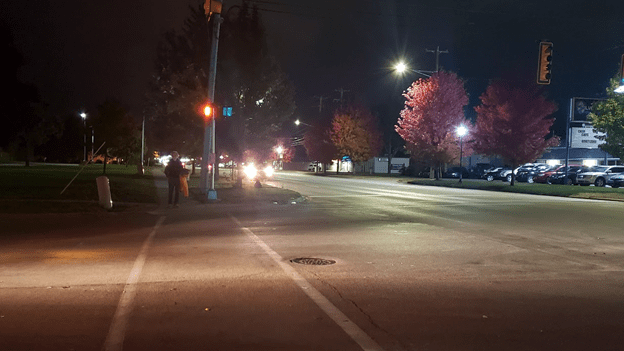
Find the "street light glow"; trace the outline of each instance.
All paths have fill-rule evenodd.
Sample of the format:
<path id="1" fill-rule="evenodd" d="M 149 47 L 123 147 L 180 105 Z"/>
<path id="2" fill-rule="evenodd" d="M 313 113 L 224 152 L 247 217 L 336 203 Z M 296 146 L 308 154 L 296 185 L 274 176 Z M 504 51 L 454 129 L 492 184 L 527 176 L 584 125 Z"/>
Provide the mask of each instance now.
<path id="1" fill-rule="evenodd" d="M 459 137 L 463 137 L 464 136 L 467 134 L 468 130 L 464 125 L 459 125 L 461 126 L 457 127 L 456 132 Z"/>
<path id="2" fill-rule="evenodd" d="M 399 73 L 403 73 L 407 70 L 407 66 L 404 62 L 400 62 L 395 65 L 395 70 Z"/>
<path id="3" fill-rule="evenodd" d="M 82 112 L 81 114 L 80 112 L 80 117 L 83 117 L 81 118 L 86 119 L 87 115 L 86 113 Z"/>
<path id="4" fill-rule="evenodd" d="M 299 119 L 296 119 L 298 120 L 294 120 L 296 121 L 294 122 L 296 126 L 299 126 L 301 123 Z"/>
<path id="5" fill-rule="evenodd" d="M 279 154 L 282 154 L 283 150 L 284 151 L 282 147 L 283 146 L 279 146 L 276 148 L 276 152 Z"/>

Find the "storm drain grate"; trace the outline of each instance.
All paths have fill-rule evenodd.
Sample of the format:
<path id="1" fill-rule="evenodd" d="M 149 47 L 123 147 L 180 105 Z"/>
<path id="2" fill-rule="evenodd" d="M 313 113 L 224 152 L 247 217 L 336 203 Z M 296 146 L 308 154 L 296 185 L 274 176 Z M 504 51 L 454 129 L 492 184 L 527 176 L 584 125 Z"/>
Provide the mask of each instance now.
<path id="1" fill-rule="evenodd" d="M 327 259 L 317 258 L 296 258 L 291 260 L 291 262 L 308 265 L 331 265 L 336 263 L 336 261 Z"/>

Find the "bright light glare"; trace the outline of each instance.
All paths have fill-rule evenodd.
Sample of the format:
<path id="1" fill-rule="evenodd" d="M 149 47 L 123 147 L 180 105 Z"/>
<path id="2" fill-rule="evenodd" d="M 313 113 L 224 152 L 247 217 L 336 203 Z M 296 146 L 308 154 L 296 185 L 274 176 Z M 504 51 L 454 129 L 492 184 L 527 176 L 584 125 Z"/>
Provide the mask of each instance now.
<path id="1" fill-rule="evenodd" d="M 456 132 L 459 137 L 463 137 L 464 136 L 468 133 L 468 129 L 464 126 L 462 125 L 458 127 L 457 126 Z"/>
<path id="2" fill-rule="evenodd" d="M 249 164 L 244 167 L 244 172 L 248 179 L 254 179 L 257 175 L 257 170 L 254 164 Z"/>
<path id="3" fill-rule="evenodd" d="M 294 123 L 295 123 L 295 125 L 299 126 L 301 122 L 297 119 Z"/>
<path id="4" fill-rule="evenodd" d="M 207 104 L 204 108 L 204 115 L 207 117 L 211 117 L 212 113 L 212 109 L 211 105 Z"/>
<path id="5" fill-rule="evenodd" d="M 87 115 L 87 114 L 83 112 L 79 114 L 81 115 L 80 116 L 84 119 L 86 119 Z"/>
<path id="6" fill-rule="evenodd" d="M 547 164 L 551 166 L 555 166 L 560 164 L 559 160 L 551 159 L 553 160 L 547 160 Z"/>
<path id="7" fill-rule="evenodd" d="M 282 154 L 282 153 L 284 150 L 282 146 L 278 146 L 276 149 L 276 151 L 278 154 Z"/>
<path id="8" fill-rule="evenodd" d="M 267 166 L 264 170 L 265 175 L 268 177 L 272 177 L 274 173 L 274 170 L 272 166 Z"/>
<path id="9" fill-rule="evenodd" d="M 584 166 L 592 167 L 597 165 L 597 160 L 595 159 L 585 159 L 587 160 L 583 160 L 583 162 L 582 162 Z"/>
<path id="10" fill-rule="evenodd" d="M 402 73 L 406 71 L 407 70 L 407 66 L 404 62 L 400 62 L 395 65 L 395 69 L 398 73 Z"/>

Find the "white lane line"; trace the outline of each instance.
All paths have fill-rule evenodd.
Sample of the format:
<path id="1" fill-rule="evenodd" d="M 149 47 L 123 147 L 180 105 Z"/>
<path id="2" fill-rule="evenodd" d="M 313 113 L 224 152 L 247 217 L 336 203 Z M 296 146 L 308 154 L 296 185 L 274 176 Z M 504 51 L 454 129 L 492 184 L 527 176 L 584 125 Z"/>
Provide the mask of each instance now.
<path id="1" fill-rule="evenodd" d="M 237 218 L 229 214 L 230 218 L 246 233 L 248 237 L 263 249 L 301 289 L 311 299 L 337 324 L 365 351 L 383 351 L 383 349 L 369 336 L 317 290 L 302 276 L 292 267 L 283 261 L 285 260 L 249 229 L 243 226 Z"/>
<path id="2" fill-rule="evenodd" d="M 145 240 L 128 278 L 120 299 L 102 350 L 107 351 L 121 351 L 123 347 L 124 338 L 137 290 L 137 284 L 145 262 L 146 260 L 149 247 L 157 231 L 164 221 L 166 216 L 160 216 L 152 231 Z"/>

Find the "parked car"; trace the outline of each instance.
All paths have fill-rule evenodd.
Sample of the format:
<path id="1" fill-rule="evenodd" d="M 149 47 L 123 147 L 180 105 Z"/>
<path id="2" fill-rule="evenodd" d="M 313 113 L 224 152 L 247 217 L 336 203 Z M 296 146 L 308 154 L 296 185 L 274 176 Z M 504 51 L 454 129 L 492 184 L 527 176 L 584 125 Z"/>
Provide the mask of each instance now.
<path id="1" fill-rule="evenodd" d="M 549 179 L 553 174 L 562 169 L 565 169 L 565 165 L 558 165 L 554 167 L 547 170 L 542 171 L 538 173 L 533 177 L 533 181 L 537 183 L 549 183 Z"/>
<path id="2" fill-rule="evenodd" d="M 565 171 L 565 167 L 559 169 L 551 175 L 548 179 L 548 183 L 553 184 L 558 184 L 577 185 L 577 175 L 580 173 L 585 172 L 590 168 L 585 166 L 579 165 L 569 165 L 568 173 L 568 177 L 566 179 Z"/>
<path id="3" fill-rule="evenodd" d="M 524 166 L 520 168 L 516 174 L 516 180 L 521 182 L 534 183 L 534 177 L 541 172 L 547 171 L 553 168 L 553 166 L 546 164 L 532 164 L 529 166 Z"/>
<path id="4" fill-rule="evenodd" d="M 482 178 L 488 181 L 499 180 L 507 181 L 511 181 L 511 175 L 512 169 L 508 167 L 496 167 L 486 171 Z"/>
<path id="5" fill-rule="evenodd" d="M 491 165 L 487 163 L 477 163 L 477 164 L 471 167 L 469 171 L 470 173 L 470 178 L 480 179 L 484 176 L 485 172 L 493 168 L 492 167 Z"/>
<path id="6" fill-rule="evenodd" d="M 611 184 L 612 187 L 615 188 L 623 187 L 624 185 L 624 173 L 620 173 L 615 175 L 610 178 Z"/>
<path id="7" fill-rule="evenodd" d="M 577 176 L 577 181 L 579 185 L 584 186 L 588 186 L 592 184 L 599 187 L 603 187 L 610 182 L 610 178 L 616 174 L 624 172 L 624 166 L 594 166 L 586 172 L 580 173 Z"/>
<path id="8" fill-rule="evenodd" d="M 452 167 L 447 170 L 447 171 L 443 173 L 443 177 L 446 178 L 459 178 L 460 176 L 460 171 L 463 179 L 469 178 L 469 174 L 468 170 L 464 167 Z"/>

